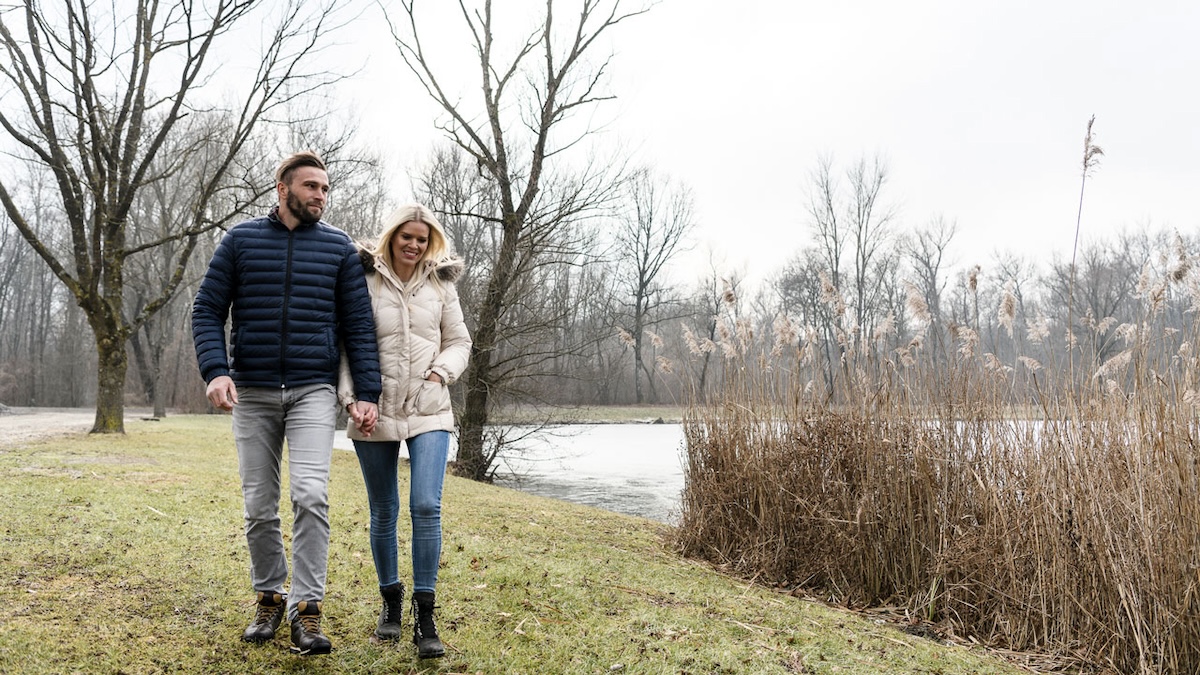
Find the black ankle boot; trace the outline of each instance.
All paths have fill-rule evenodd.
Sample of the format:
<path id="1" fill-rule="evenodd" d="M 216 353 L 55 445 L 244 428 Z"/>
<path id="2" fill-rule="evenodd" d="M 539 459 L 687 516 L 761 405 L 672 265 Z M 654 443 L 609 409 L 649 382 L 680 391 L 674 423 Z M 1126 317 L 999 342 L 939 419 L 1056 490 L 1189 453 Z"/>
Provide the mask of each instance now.
<path id="1" fill-rule="evenodd" d="M 414 620 L 413 633 L 413 642 L 417 647 L 419 659 L 441 658 L 445 652 L 444 646 L 439 638 L 434 621 L 435 595 L 431 592 L 414 592 L 412 598 L 412 608 Z"/>
<path id="2" fill-rule="evenodd" d="M 405 588 L 402 583 L 380 587 L 383 603 L 375 635 L 382 640 L 398 640 L 401 635 L 401 625 L 403 610 Z"/>

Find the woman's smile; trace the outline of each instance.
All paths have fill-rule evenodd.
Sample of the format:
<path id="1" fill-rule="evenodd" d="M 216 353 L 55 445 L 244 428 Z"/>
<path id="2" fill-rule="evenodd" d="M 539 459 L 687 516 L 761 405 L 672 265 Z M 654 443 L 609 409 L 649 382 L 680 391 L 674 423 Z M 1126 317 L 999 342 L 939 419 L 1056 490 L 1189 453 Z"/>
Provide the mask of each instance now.
<path id="1" fill-rule="evenodd" d="M 410 221 L 403 224 L 393 233 L 390 243 L 393 269 L 402 281 L 407 281 L 412 275 L 416 265 L 423 256 L 429 245 L 430 229 L 428 225 L 419 221 Z"/>

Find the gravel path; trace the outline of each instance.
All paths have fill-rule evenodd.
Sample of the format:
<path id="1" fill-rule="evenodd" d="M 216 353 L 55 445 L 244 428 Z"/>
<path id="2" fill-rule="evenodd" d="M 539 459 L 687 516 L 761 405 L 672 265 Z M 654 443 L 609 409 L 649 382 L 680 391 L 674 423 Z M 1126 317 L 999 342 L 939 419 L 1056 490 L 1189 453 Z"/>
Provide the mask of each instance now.
<path id="1" fill-rule="evenodd" d="M 90 430 L 95 420 L 95 408 L 51 408 L 7 407 L 4 413 L 0 415 L 0 447 L 19 445 L 32 441 L 57 436 L 78 433 L 85 433 Z M 150 414 L 150 410 L 139 408 L 133 409 L 127 408 L 125 412 L 127 422 Z"/>

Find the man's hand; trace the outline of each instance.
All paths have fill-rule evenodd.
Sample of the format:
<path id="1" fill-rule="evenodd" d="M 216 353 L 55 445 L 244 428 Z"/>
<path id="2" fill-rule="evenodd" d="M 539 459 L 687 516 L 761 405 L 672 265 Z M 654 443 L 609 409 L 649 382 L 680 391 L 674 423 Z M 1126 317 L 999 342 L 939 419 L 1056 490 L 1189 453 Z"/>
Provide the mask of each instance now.
<path id="1" fill-rule="evenodd" d="M 206 395 L 209 401 L 215 406 L 230 412 L 238 401 L 236 388 L 232 379 L 228 376 L 220 376 L 213 379 L 208 385 L 206 391 Z"/>
<path id="2" fill-rule="evenodd" d="M 348 406 L 348 411 L 356 427 L 365 437 L 369 437 L 373 431 L 378 420 L 378 408 L 376 404 L 362 401 L 356 401 Z"/>

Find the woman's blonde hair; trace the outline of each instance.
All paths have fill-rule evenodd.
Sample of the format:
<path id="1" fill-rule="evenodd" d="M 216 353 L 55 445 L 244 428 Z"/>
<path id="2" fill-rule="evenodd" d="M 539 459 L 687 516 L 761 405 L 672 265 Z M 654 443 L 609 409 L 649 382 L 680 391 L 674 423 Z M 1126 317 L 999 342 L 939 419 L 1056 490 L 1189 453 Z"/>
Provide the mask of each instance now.
<path id="1" fill-rule="evenodd" d="M 376 257 L 384 260 L 388 266 L 392 268 L 391 240 L 398 229 L 406 223 L 413 221 L 424 223 L 429 227 L 430 232 L 428 245 L 418 264 L 426 260 L 439 262 L 453 254 L 442 226 L 431 210 L 422 204 L 413 203 L 402 206 L 384 218 L 382 231 L 372 252 Z"/>

